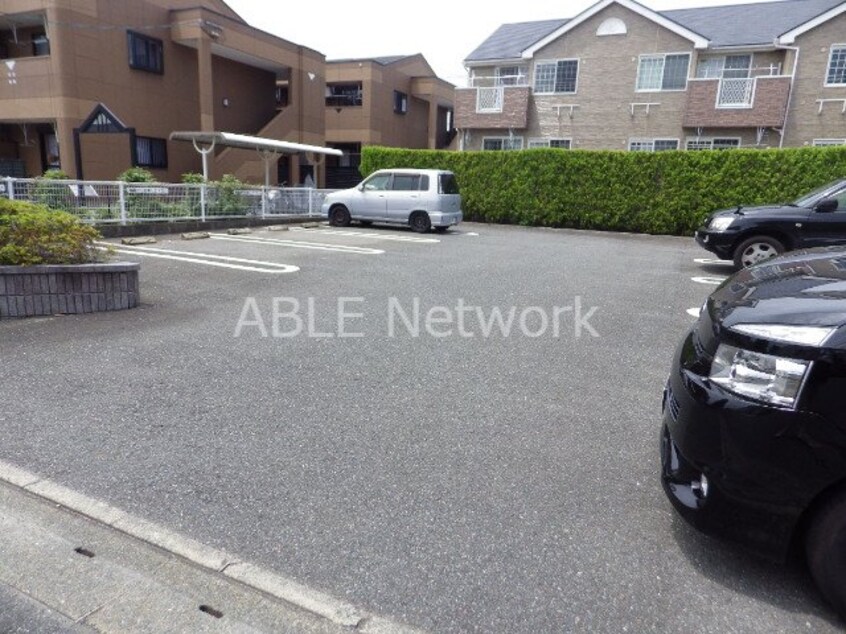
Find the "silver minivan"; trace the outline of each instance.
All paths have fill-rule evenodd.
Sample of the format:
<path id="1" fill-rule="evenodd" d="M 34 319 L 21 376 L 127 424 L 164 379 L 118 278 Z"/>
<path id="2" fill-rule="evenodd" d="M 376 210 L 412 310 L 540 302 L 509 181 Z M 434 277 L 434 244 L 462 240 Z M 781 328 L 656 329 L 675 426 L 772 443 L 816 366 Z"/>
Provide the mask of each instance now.
<path id="1" fill-rule="evenodd" d="M 352 220 L 363 224 L 378 223 L 391 223 L 409 225 L 415 232 L 426 233 L 432 228 L 441 232 L 462 221 L 461 197 L 454 174 L 450 171 L 423 169 L 391 169 L 376 171 L 354 188 L 335 192 L 327 195 L 322 206 L 323 214 L 333 226 L 348 226 Z"/>

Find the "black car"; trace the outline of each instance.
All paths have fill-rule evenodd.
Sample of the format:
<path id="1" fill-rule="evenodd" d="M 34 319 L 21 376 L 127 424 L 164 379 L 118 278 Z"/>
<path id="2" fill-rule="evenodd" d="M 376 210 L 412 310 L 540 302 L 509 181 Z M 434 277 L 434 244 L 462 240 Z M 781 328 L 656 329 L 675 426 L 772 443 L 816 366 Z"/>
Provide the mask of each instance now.
<path id="1" fill-rule="evenodd" d="M 771 559 L 784 559 L 803 547 L 811 573 L 824 596 L 846 618 L 846 247 L 797 251 L 742 270 L 725 281 L 707 300 L 694 327 L 678 346 L 664 394 L 661 442 L 662 482 L 667 495 L 681 515 L 700 529 L 740 543 Z"/>
<path id="2" fill-rule="evenodd" d="M 695 233 L 696 242 L 722 259 L 733 260 L 737 268 L 746 267 L 787 251 L 797 249 L 846 244 L 846 179 L 841 179 L 819 188 L 801 197 L 792 203 L 772 206 L 742 207 L 718 211 L 711 215 Z"/>

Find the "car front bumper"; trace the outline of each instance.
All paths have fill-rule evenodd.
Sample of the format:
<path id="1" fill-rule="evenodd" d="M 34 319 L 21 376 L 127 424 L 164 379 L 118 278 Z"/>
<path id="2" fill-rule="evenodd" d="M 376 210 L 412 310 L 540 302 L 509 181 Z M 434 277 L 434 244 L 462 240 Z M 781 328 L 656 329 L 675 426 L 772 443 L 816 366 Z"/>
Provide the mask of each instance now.
<path id="1" fill-rule="evenodd" d="M 688 368 L 690 356 L 697 355 L 692 332 L 679 348 L 663 395 L 663 422 L 660 443 L 662 485 L 669 499 L 683 517 L 702 531 L 739 543 L 769 559 L 783 560 L 789 551 L 793 535 L 803 512 L 826 485 L 826 476 L 819 464 L 818 448 L 808 442 L 806 430 L 828 424 L 816 414 L 768 407 L 734 396 Z"/>
<path id="2" fill-rule="evenodd" d="M 718 232 L 710 231 L 706 228 L 702 227 L 695 232 L 694 237 L 696 242 L 703 248 L 715 254 L 719 259 L 729 260 L 733 259 L 733 250 L 737 235 L 733 232 Z"/>

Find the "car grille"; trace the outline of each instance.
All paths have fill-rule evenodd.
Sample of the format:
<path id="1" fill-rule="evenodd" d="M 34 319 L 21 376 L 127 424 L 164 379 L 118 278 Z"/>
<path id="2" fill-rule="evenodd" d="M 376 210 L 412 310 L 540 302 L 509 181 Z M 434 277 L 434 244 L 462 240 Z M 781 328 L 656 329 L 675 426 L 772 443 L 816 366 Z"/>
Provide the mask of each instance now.
<path id="1" fill-rule="evenodd" d="M 678 421 L 680 410 L 680 406 L 678 402 L 673 393 L 672 389 L 668 387 L 667 392 L 667 407 L 669 411 L 671 417 L 674 422 Z"/>

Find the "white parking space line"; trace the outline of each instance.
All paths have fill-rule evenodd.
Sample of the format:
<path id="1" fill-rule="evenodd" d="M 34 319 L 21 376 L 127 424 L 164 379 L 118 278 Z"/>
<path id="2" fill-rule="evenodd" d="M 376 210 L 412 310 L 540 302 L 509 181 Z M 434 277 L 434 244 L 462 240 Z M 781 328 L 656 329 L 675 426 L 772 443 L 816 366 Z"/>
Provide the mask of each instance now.
<path id="1" fill-rule="evenodd" d="M 724 277 L 702 277 L 692 277 L 691 280 L 695 282 L 700 284 L 711 285 L 718 285 L 728 278 Z"/>
<path id="2" fill-rule="evenodd" d="M 125 245 L 117 246 L 106 243 L 96 243 L 110 246 L 115 252 L 155 258 L 164 259 L 216 267 L 255 272 L 279 274 L 295 272 L 301 270 L 296 266 L 292 265 L 209 254 L 178 251 L 136 246 L 129 247 Z M 107 246 L 99 246 L 100 250 L 106 250 Z"/>
<path id="3" fill-rule="evenodd" d="M 209 237 L 213 239 L 276 246 L 343 253 L 363 255 L 376 255 L 385 253 L 383 250 L 361 247 L 313 242 L 308 242 L 256 237 L 238 236 L 238 237 L 220 234 L 213 234 Z"/>
<path id="4" fill-rule="evenodd" d="M 700 313 L 700 309 L 698 308 L 691 308 L 686 311 L 688 315 L 689 315 L 693 317 L 698 318 Z"/>
<path id="5" fill-rule="evenodd" d="M 725 260 L 709 258 L 695 258 L 694 262 L 698 264 L 712 265 L 716 265 L 733 266 L 733 262 L 729 260 Z"/>
<path id="6" fill-rule="evenodd" d="M 405 242 L 420 243 L 440 243 L 439 239 L 433 238 L 372 232 L 353 231 L 333 229 L 311 229 L 296 227 L 291 229 L 292 232 L 315 232 L 321 234 L 356 237 Z"/>

